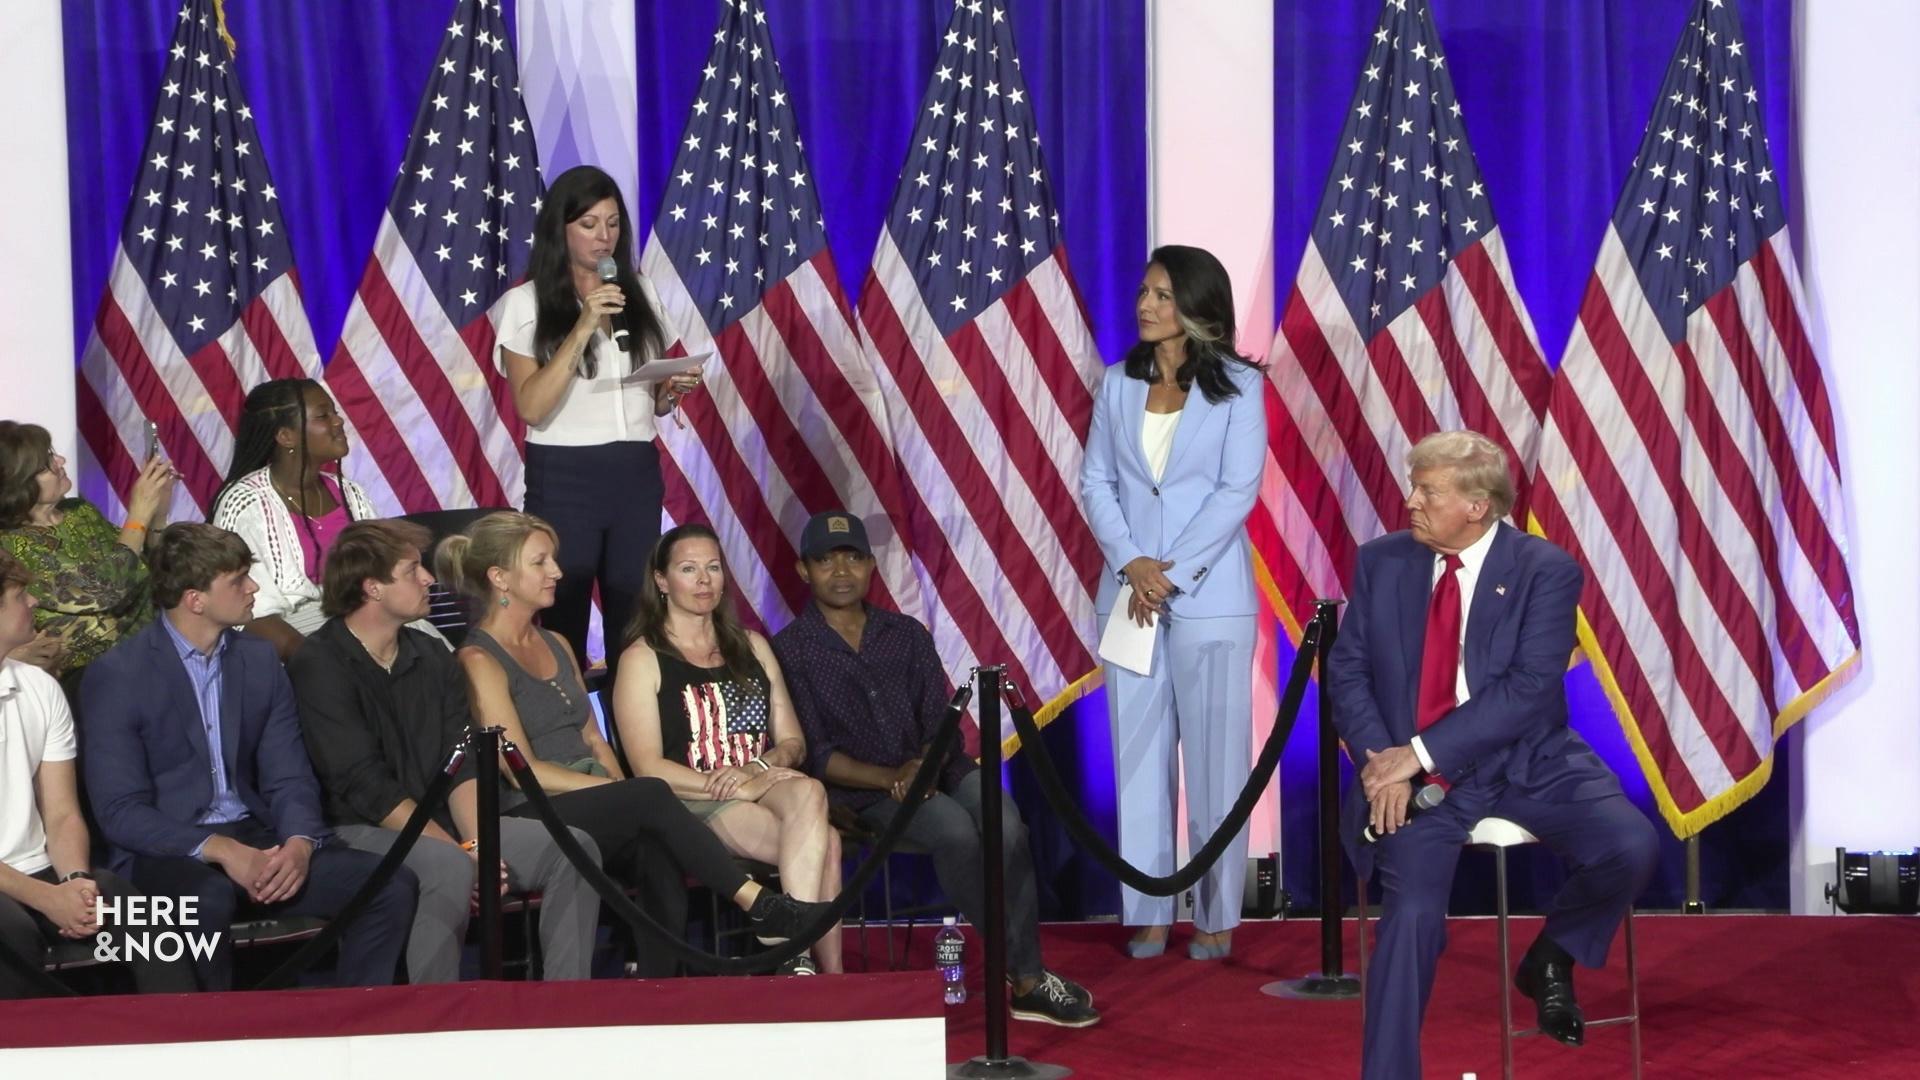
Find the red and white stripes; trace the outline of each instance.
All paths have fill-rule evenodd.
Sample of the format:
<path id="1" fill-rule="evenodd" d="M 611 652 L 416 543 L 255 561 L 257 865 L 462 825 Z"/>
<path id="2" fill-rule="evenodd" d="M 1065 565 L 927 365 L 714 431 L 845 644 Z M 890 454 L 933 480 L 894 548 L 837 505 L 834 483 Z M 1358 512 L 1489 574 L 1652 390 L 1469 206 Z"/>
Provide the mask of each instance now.
<path id="1" fill-rule="evenodd" d="M 1293 627 L 1309 616 L 1314 597 L 1343 597 L 1358 545 L 1402 526 L 1406 454 L 1417 440 L 1434 431 L 1466 427 L 1484 433 L 1508 450 L 1522 497 L 1515 516 L 1524 522 L 1526 471 L 1535 456 L 1550 379 L 1530 320 L 1515 288 L 1498 227 L 1454 257 L 1441 281 L 1369 340 L 1363 339 L 1315 244 L 1309 241 L 1269 356 L 1269 467 L 1249 529 L 1276 592 L 1275 606 Z"/>
<path id="2" fill-rule="evenodd" d="M 1077 502 L 1078 475 L 1092 408 L 1092 388 L 1102 369 L 1061 251 L 1042 263 L 973 320 L 943 339 L 889 233 L 883 231 L 858 309 L 863 343 L 888 412 L 901 474 L 907 526 L 937 647 L 948 672 L 963 672 L 978 663 L 1006 661 L 1011 677 L 1042 702 L 1055 702 L 1094 671 L 1092 602 L 1101 556 Z"/>
<path id="3" fill-rule="evenodd" d="M 489 312 L 456 327 L 434 295 L 390 215 L 385 216 L 325 379 L 353 430 L 355 452 L 345 462 L 349 475 L 362 484 L 379 512 L 389 515 L 452 507 L 521 505 L 525 494 L 520 443 L 524 432 L 494 361 L 494 326 Z"/>
<path id="4" fill-rule="evenodd" d="M 78 474 L 102 486 L 82 492 L 112 518 L 118 519 L 146 451 L 146 422 L 157 424 L 161 450 L 182 474 L 170 512 L 170 519 L 199 519 L 206 514 L 229 461 L 241 404 L 249 388 L 267 379 L 313 375 L 320 365 L 294 273 L 282 274 L 247 305 L 227 331 L 189 356 L 183 355 L 151 300 L 140 274 L 120 250 L 117 254 L 80 366 L 76 387 L 81 451 L 90 459 Z"/>
<path id="5" fill-rule="evenodd" d="M 658 422 L 667 482 L 666 513 L 673 521 L 704 520 L 718 532 L 739 595 L 760 628 L 784 627 L 805 600 L 805 587 L 795 572 L 797 538 L 809 516 L 826 509 L 845 508 L 872 524 L 898 519 L 898 499 L 885 408 L 858 349 L 844 299 L 825 251 L 767 290 L 758 307 L 713 337 L 662 246 L 650 237 L 641 266 L 659 293 L 666 325 L 679 341 L 675 353 L 716 352 L 704 369 L 703 391 L 683 402 L 685 425 L 665 417 Z M 924 618 L 907 551 L 898 538 L 874 532 L 877 601 Z"/>
<path id="6" fill-rule="evenodd" d="M 1646 300 L 1616 231 L 1609 228 L 1556 384 L 1540 455 L 1534 509 L 1537 528 L 1579 557 L 1587 572 L 1581 636 L 1647 770 L 1663 813 L 1680 836 L 1691 835 L 1735 806 L 1767 777 L 1774 737 L 1830 689 L 1858 654 L 1859 636 L 1847 568 L 1833 418 L 1818 363 L 1807 341 L 1787 230 L 1778 230 L 1727 286 L 1689 316 L 1684 341 L 1670 343 Z"/>

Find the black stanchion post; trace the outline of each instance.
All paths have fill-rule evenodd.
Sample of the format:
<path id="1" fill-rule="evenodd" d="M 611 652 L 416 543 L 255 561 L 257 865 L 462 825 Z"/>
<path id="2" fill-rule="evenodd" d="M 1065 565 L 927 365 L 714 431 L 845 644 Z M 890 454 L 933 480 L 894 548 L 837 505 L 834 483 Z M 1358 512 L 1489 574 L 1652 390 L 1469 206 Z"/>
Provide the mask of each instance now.
<path id="1" fill-rule="evenodd" d="M 1701 889 L 1700 835 L 1696 833 L 1685 841 L 1685 897 L 1683 912 L 1687 914 L 1705 914 L 1705 908 L 1702 900 Z"/>
<path id="2" fill-rule="evenodd" d="M 986 1054 L 949 1067 L 947 1077 L 968 1080 L 1019 1078 L 1026 1080 L 1051 1080 L 1072 1075 L 1070 1069 L 1009 1056 L 1006 958 L 1003 837 L 1002 829 L 1004 788 L 1001 764 L 1001 696 L 1005 665 L 976 667 L 976 699 L 980 706 L 980 763 L 982 786 L 981 826 L 987 926 L 982 929 L 985 961 Z"/>
<path id="3" fill-rule="evenodd" d="M 1322 956 L 1321 970 L 1305 977 L 1268 983 L 1261 990 L 1273 996 L 1313 1000 L 1344 1000 L 1360 996 L 1360 980 L 1343 972 L 1343 924 L 1341 872 L 1344 854 L 1339 833 L 1339 749 L 1327 679 L 1329 656 L 1335 639 L 1339 600 L 1319 599 L 1309 636 L 1303 636 L 1302 648 L 1312 647 L 1315 651 L 1319 732 L 1320 915 Z"/>
<path id="4" fill-rule="evenodd" d="M 504 963 L 501 925 L 499 799 L 499 770 L 503 731 L 501 727 L 489 727 L 471 732 L 469 745 L 475 761 L 478 823 L 476 876 L 481 947 L 482 978 L 497 980 L 502 978 Z"/>

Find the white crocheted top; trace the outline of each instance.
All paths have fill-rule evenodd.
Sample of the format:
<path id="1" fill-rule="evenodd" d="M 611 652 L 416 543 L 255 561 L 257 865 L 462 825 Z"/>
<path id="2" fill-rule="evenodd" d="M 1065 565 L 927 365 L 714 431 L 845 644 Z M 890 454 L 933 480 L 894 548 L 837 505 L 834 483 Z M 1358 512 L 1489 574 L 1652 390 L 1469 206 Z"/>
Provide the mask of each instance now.
<path id="1" fill-rule="evenodd" d="M 302 635 L 311 633 L 324 623 L 320 585 L 306 577 L 304 553 L 293 516 L 271 484 L 268 468 L 264 467 L 240 478 L 224 493 L 214 509 L 212 524 L 234 532 L 247 543 L 255 558 L 250 575 L 260 588 L 255 598 L 254 617 L 259 618 L 277 614 Z M 357 522 L 378 517 L 361 486 L 343 476 L 329 476 L 340 485 L 351 518 Z"/>

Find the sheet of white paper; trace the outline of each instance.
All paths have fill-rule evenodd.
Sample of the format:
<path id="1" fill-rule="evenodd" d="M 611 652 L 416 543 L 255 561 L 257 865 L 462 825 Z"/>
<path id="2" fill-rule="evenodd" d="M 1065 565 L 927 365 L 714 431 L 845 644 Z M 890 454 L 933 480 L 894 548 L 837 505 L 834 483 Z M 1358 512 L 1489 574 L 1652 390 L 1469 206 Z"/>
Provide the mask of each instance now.
<path id="1" fill-rule="evenodd" d="M 619 381 L 624 385 L 661 381 L 674 376 L 698 371 L 714 354 L 710 351 L 680 357 L 652 359 Z"/>
<path id="2" fill-rule="evenodd" d="M 1133 594 L 1131 584 L 1123 585 L 1104 628 L 1097 652 L 1101 659 L 1143 676 L 1151 676 L 1158 615 L 1154 625 L 1142 627 L 1129 618 L 1127 612 Z"/>

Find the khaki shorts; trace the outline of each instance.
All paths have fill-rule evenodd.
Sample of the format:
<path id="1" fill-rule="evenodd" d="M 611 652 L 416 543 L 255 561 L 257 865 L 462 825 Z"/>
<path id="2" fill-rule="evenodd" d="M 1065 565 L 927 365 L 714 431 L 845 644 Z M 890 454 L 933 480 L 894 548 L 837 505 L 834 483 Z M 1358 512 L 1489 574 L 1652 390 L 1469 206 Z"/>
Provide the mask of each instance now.
<path id="1" fill-rule="evenodd" d="M 733 799 L 717 800 L 696 800 L 680 799 L 681 803 L 699 820 L 708 823 L 732 806 L 748 804 L 746 800 Z"/>

